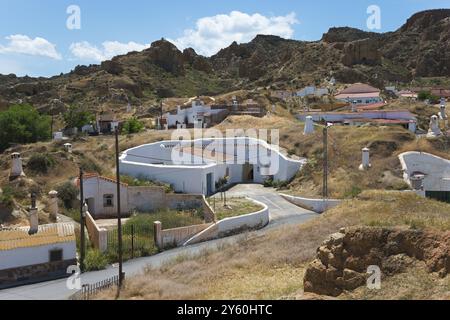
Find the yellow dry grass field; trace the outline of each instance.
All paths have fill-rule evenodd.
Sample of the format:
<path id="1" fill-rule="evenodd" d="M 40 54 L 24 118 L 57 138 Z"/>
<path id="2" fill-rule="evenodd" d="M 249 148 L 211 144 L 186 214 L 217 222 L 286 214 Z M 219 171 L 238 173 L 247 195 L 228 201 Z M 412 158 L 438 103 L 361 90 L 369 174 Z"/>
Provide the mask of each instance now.
<path id="1" fill-rule="evenodd" d="M 195 257 L 181 256 L 160 268 L 146 270 L 142 275 L 128 278 L 119 299 L 276 299 L 285 298 L 292 299 L 303 298 L 303 276 L 306 266 L 314 257 L 318 246 L 331 234 L 343 227 L 360 225 L 411 228 L 439 231 L 450 230 L 450 205 L 432 200 L 420 198 L 415 194 L 407 192 L 368 191 L 363 193 L 356 199 L 348 200 L 314 220 L 300 226 L 288 226 L 262 234 L 259 232 L 247 234 L 246 238 L 234 244 L 228 245 L 214 251 L 206 251 Z M 367 292 L 362 289 L 342 294 L 339 299 L 386 299 L 401 298 L 414 299 L 449 296 L 450 290 L 449 286 L 450 276 L 442 279 L 432 274 L 426 274 L 424 266 L 419 263 L 414 268 L 414 274 L 424 274 L 426 281 L 418 281 L 413 274 L 400 274 L 383 280 L 383 290 Z M 114 299 L 115 291 L 108 291 L 100 294 L 96 299 Z M 401 283 L 401 288 L 396 284 Z"/>

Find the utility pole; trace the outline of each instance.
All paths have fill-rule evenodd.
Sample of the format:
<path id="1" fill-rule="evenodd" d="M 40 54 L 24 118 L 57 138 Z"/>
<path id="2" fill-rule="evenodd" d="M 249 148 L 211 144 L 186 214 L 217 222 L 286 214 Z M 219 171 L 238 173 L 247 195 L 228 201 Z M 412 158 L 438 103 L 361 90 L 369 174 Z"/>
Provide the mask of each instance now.
<path id="1" fill-rule="evenodd" d="M 322 191 L 323 198 L 325 201 L 328 197 L 328 129 L 327 124 L 323 129 L 323 193 Z"/>
<path id="2" fill-rule="evenodd" d="M 51 139 L 53 138 L 53 134 L 54 120 L 54 116 L 52 112 L 51 119 L 51 125 L 50 132 L 51 130 L 50 135 Z"/>
<path id="3" fill-rule="evenodd" d="M 122 286 L 123 280 L 124 275 L 122 269 L 123 260 L 122 251 L 122 229 L 121 216 L 120 185 L 120 181 L 119 158 L 119 130 L 117 126 L 115 129 L 115 138 L 116 160 L 116 171 L 117 193 L 117 205 L 118 227 L 118 240 L 119 272 L 119 291 Z"/>
<path id="4" fill-rule="evenodd" d="M 84 185 L 83 174 L 83 170 L 80 166 L 79 172 L 80 190 L 80 267 L 81 271 L 85 271 L 84 259 L 85 261 L 85 223 L 84 206 L 85 202 L 84 195 Z"/>

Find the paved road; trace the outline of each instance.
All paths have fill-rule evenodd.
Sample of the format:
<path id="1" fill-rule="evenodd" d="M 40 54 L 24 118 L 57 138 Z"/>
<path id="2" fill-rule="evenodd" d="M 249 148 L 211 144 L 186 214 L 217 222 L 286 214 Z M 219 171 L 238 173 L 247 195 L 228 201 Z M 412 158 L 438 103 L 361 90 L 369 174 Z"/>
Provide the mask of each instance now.
<path id="1" fill-rule="evenodd" d="M 219 248 L 225 244 L 230 244 L 246 238 L 259 236 L 271 229 L 278 228 L 286 224 L 301 224 L 319 215 L 291 204 L 278 195 L 274 189 L 268 188 L 253 184 L 251 185 L 239 185 L 234 187 L 227 192 L 227 196 L 247 196 L 264 203 L 269 207 L 271 222 L 266 228 L 250 233 L 242 234 L 222 239 L 219 239 L 190 246 L 173 249 L 153 256 L 136 259 L 124 263 L 123 269 L 127 276 L 140 273 L 147 266 L 157 267 L 170 260 L 180 255 L 195 255 L 200 253 L 205 250 L 212 250 Z M 0 300 L 57 300 L 66 299 L 77 290 L 68 290 L 66 285 L 67 279 L 62 279 L 24 286 L 10 289 L 0 290 Z M 117 274 L 118 270 L 117 266 L 112 266 L 105 270 L 85 273 L 81 277 L 81 284 L 88 284 L 103 280 Z"/>

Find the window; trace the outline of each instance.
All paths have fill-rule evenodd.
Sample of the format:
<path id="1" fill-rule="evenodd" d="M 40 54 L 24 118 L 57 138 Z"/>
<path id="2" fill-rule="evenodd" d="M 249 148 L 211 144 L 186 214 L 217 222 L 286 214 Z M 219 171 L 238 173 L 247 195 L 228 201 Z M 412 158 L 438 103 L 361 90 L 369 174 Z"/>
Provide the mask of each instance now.
<path id="1" fill-rule="evenodd" d="M 113 207 L 114 205 L 113 201 L 114 197 L 112 194 L 108 194 L 103 196 L 103 206 L 106 207 Z"/>
<path id="2" fill-rule="evenodd" d="M 63 259 L 63 251 L 64 250 L 60 249 L 49 250 L 49 258 L 50 262 L 55 262 L 62 261 Z"/>

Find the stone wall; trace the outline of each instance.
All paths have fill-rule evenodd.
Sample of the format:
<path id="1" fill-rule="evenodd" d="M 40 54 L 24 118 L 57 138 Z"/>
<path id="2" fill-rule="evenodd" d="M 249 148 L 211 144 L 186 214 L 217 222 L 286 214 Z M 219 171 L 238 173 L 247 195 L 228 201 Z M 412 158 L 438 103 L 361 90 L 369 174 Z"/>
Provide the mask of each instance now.
<path id="1" fill-rule="evenodd" d="M 445 277 L 450 271 L 450 232 L 440 233 L 434 233 L 416 230 L 403 230 L 369 227 L 354 227 L 340 230 L 340 232 L 332 235 L 318 248 L 316 259 L 307 267 L 304 279 L 304 291 L 323 295 L 338 296 L 345 290 L 353 290 L 366 284 L 369 275 L 367 271 L 368 267 L 374 265 L 379 267 L 383 276 L 388 276 L 405 271 L 416 260 L 424 261 L 428 272 L 437 272 L 441 277 Z"/>
<path id="2" fill-rule="evenodd" d="M 77 259 L 69 260 L 55 262 L 51 262 L 40 264 L 9 269 L 4 270 L 0 270 L 0 289 L 36 282 L 70 276 L 67 272 L 67 268 L 72 265 L 77 265 Z"/>

